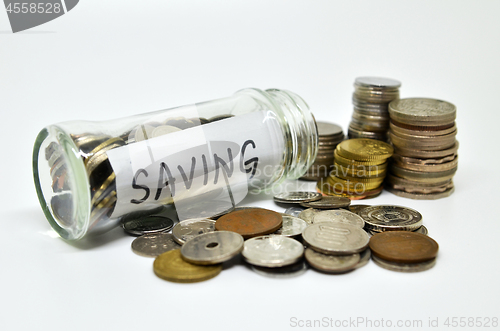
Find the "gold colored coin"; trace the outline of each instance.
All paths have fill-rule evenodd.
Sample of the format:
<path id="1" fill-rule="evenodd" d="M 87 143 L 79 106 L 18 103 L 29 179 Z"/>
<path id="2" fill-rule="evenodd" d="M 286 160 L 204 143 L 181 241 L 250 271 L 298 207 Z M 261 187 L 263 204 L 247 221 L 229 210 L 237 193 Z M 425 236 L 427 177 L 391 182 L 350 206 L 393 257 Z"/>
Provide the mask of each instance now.
<path id="1" fill-rule="evenodd" d="M 352 159 L 360 161 L 368 161 L 385 160 L 390 157 L 391 157 L 394 151 L 392 146 L 388 144 L 381 141 L 370 139 L 356 138 L 358 139 L 352 139 L 346 140 L 340 143 L 337 147 L 337 151 L 339 155 L 343 157 L 348 159 Z"/>
<path id="2" fill-rule="evenodd" d="M 183 283 L 189 283 L 198 282 L 210 279 L 218 275 L 222 269 L 222 265 L 202 266 L 189 263 L 183 260 L 181 256 L 180 249 L 169 251 L 158 256 L 155 260 L 153 266 L 154 271 L 157 276 L 168 281 Z"/>
<path id="3" fill-rule="evenodd" d="M 346 166 L 351 165 L 358 166 L 356 165 L 363 166 L 381 165 L 387 162 L 386 159 L 369 161 L 360 161 L 347 158 L 346 158 L 339 154 L 337 150 L 335 150 L 334 154 L 335 162 Z"/>
<path id="4" fill-rule="evenodd" d="M 371 182 L 362 182 L 354 180 L 346 180 L 335 176 L 331 176 L 327 178 L 326 182 L 332 187 L 336 190 L 348 190 L 356 192 L 375 189 L 379 187 L 383 182 L 383 178 L 380 179 L 378 178 Z"/>

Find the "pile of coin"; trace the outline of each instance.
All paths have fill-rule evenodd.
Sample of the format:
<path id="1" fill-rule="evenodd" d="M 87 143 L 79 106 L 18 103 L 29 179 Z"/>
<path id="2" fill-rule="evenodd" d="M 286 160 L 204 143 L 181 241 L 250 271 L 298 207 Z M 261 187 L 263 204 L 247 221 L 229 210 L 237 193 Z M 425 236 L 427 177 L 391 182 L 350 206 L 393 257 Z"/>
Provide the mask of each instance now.
<path id="1" fill-rule="evenodd" d="M 318 181 L 317 190 L 325 195 L 342 196 L 352 199 L 360 199 L 378 196 L 382 190 L 382 186 L 386 173 L 389 159 L 393 152 L 392 146 L 384 142 L 376 140 L 363 138 L 345 140 L 336 147 L 334 155 L 334 167 L 329 176 L 324 180 Z"/>
<path id="2" fill-rule="evenodd" d="M 322 178 L 327 177 L 334 163 L 334 152 L 336 147 L 344 138 L 344 134 L 342 129 L 339 125 L 331 123 L 317 121 L 318 137 L 318 152 L 315 161 L 307 171 L 300 179 L 316 181 Z"/>
<path id="3" fill-rule="evenodd" d="M 387 78 L 373 77 L 357 77 L 354 84 L 355 90 L 352 98 L 354 109 L 351 121 L 348 130 L 348 134 L 349 138 L 366 138 L 387 141 L 387 132 L 389 128 L 389 123 L 388 104 L 392 101 L 399 98 L 399 88 L 401 84 L 399 81 Z"/>
<path id="4" fill-rule="evenodd" d="M 387 178 L 386 188 L 391 192 L 399 196 L 417 199 L 436 199 L 448 196 L 454 191 L 452 179 L 458 167 L 458 143 L 456 139 L 457 128 L 455 123 L 456 113 L 456 107 L 452 104 L 441 100 L 421 98 L 398 99 L 390 103 L 389 110 L 391 120 L 389 136 L 394 148 L 394 153 L 390 167 L 390 173 Z"/>

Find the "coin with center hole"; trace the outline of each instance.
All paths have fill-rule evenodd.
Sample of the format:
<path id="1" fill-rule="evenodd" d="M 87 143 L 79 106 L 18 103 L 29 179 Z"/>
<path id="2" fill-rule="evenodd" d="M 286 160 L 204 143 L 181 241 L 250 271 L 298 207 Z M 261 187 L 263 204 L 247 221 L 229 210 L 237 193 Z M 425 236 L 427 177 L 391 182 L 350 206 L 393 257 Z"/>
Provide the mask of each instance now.
<path id="1" fill-rule="evenodd" d="M 131 245 L 132 251 L 137 254 L 142 256 L 151 257 L 155 257 L 165 252 L 176 249 L 180 249 L 181 246 L 176 242 L 171 234 L 163 233 L 157 233 L 155 234 L 147 234 L 139 237 L 134 240 Z"/>
<path id="2" fill-rule="evenodd" d="M 299 236 L 308 225 L 308 223 L 302 219 L 284 214 L 282 217 L 283 220 L 282 227 L 275 232 L 273 234 L 291 237 Z"/>
<path id="3" fill-rule="evenodd" d="M 313 219 L 313 223 L 331 222 L 336 223 L 344 223 L 353 225 L 357 226 L 362 229 L 364 227 L 365 223 L 362 217 L 352 212 L 345 210 L 325 210 L 327 211 L 322 211 L 315 214 Z"/>
<path id="4" fill-rule="evenodd" d="M 299 191 L 295 192 L 285 192 L 278 194 L 274 196 L 274 200 L 279 203 L 298 204 L 304 202 L 309 202 L 319 200 L 322 198 L 322 194 L 315 192 L 302 191 Z"/>
<path id="5" fill-rule="evenodd" d="M 195 265 L 184 260 L 181 256 L 180 249 L 164 252 L 156 258 L 153 264 L 154 273 L 161 278 L 169 281 L 181 283 L 192 283 L 207 280 L 216 276 L 222 271 L 222 264 L 207 266 Z"/>
<path id="6" fill-rule="evenodd" d="M 313 249 L 324 254 L 343 255 L 358 253 L 367 248 L 370 239 L 367 233 L 362 229 L 354 224 L 326 222 L 324 223 L 316 223 L 307 227 L 302 234 L 304 241 Z"/>
<path id="7" fill-rule="evenodd" d="M 215 231 L 215 221 L 210 219 L 204 218 L 198 218 L 194 219 L 188 219 L 180 222 L 175 225 L 172 230 L 172 233 L 176 242 L 181 245 L 182 245 L 188 240 L 196 236 L 206 233 Z"/>
<path id="8" fill-rule="evenodd" d="M 396 231 L 403 230 L 410 231 L 417 230 L 422 224 L 422 215 L 417 211 L 406 207 L 389 205 L 380 205 L 363 208 L 358 214 L 364 219 L 366 228 L 375 231 Z"/>
<path id="9" fill-rule="evenodd" d="M 273 235 L 269 236 L 262 236 L 253 238 L 245 241 L 242 254 L 248 264 L 265 267 L 281 267 L 292 264 L 298 261 L 302 258 L 304 251 L 304 246 L 298 241 L 294 239 L 277 235 Z"/>
<path id="10" fill-rule="evenodd" d="M 169 218 L 161 216 L 146 216 L 141 218 L 133 219 L 129 220 L 123 223 L 122 226 L 125 232 L 133 236 L 140 236 L 145 234 L 154 233 L 165 232 L 170 230 L 173 226 L 174 222 Z"/>
<path id="11" fill-rule="evenodd" d="M 360 260 L 360 255 L 356 253 L 357 254 L 345 255 L 329 255 L 318 252 L 308 247 L 305 252 L 305 257 L 308 263 L 314 268 L 321 271 L 328 273 L 343 273 L 354 269 Z"/>
<path id="12" fill-rule="evenodd" d="M 384 260 L 399 263 L 415 263 L 424 262 L 432 259 L 437 256 L 439 246 L 438 243 L 428 236 L 420 233 L 405 231 L 389 231 L 376 234 L 373 235 L 370 240 L 370 248 L 373 254 L 374 255 Z"/>
<path id="13" fill-rule="evenodd" d="M 243 237 L 237 233 L 225 231 L 218 231 L 203 234 L 190 239 L 181 247 L 181 252 L 183 259 L 191 263 L 199 265 L 209 265 L 218 264 L 227 261 L 238 254 L 243 250 Z"/>
<path id="14" fill-rule="evenodd" d="M 215 227 L 217 231 L 230 231 L 238 233 L 246 239 L 272 233 L 279 229 L 282 224 L 282 214 L 262 208 L 249 208 L 231 212 L 219 218 L 216 222 Z"/>
<path id="15" fill-rule="evenodd" d="M 328 196 L 324 196 L 319 200 L 311 202 L 306 202 L 300 203 L 300 205 L 306 208 L 327 209 L 332 209 L 348 207 L 350 205 L 351 201 L 350 199 L 345 197 Z"/>

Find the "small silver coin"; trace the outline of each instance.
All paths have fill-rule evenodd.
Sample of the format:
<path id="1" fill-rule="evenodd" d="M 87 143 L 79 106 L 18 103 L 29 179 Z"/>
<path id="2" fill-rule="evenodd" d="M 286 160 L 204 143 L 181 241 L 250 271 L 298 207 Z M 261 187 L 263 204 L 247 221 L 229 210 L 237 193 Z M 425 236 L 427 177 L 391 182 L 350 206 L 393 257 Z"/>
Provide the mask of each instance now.
<path id="1" fill-rule="evenodd" d="M 317 192 L 299 191 L 295 191 L 297 192 L 283 192 L 274 196 L 274 200 L 277 202 L 282 203 L 289 203 L 298 204 L 303 202 L 307 202 L 319 200 L 322 198 L 322 194 L 321 194 Z"/>
<path id="2" fill-rule="evenodd" d="M 197 218 L 195 219 L 188 219 L 180 222 L 175 225 L 172 230 L 172 233 L 176 242 L 182 245 L 190 239 L 202 234 L 215 231 L 215 225 L 216 221 L 211 219 L 203 218 Z"/>
<path id="3" fill-rule="evenodd" d="M 365 223 L 362 217 L 352 212 L 345 210 L 325 210 L 315 214 L 313 220 L 313 224 L 326 222 L 341 223 L 349 224 L 354 225 L 362 229 L 364 228 Z"/>
<path id="4" fill-rule="evenodd" d="M 329 255 L 318 252 L 310 248 L 307 248 L 304 255 L 308 263 L 314 268 L 321 271 L 328 273 L 344 273 L 353 270 L 360 261 L 360 255 L 356 253 L 357 254 L 343 255 Z"/>
<path id="5" fill-rule="evenodd" d="M 343 255 L 358 253 L 362 251 L 368 247 L 369 237 L 367 233 L 362 229 L 355 225 L 344 223 L 338 223 L 326 222 L 324 223 L 316 223 L 307 227 L 302 234 L 304 241 L 313 249 L 324 254 Z"/>
<path id="6" fill-rule="evenodd" d="M 298 207 L 290 207 L 285 210 L 284 213 L 295 217 L 299 217 L 298 216 L 301 212 L 305 210 L 304 208 Z"/>
<path id="7" fill-rule="evenodd" d="M 282 227 L 275 232 L 273 234 L 291 237 L 299 236 L 308 225 L 308 223 L 302 219 L 288 215 L 282 214 L 283 223 L 282 221 Z"/>
<path id="8" fill-rule="evenodd" d="M 133 252 L 141 256 L 150 257 L 155 257 L 165 252 L 172 250 L 181 248 L 181 246 L 176 242 L 171 234 L 163 233 L 157 233 L 155 234 L 149 234 L 143 235 L 137 238 L 132 242 L 131 247 Z"/>
<path id="9" fill-rule="evenodd" d="M 370 261 L 371 255 L 371 250 L 368 248 L 363 251 L 364 252 L 359 253 L 360 255 L 360 260 L 356 266 L 354 267 L 357 269 L 362 267 L 366 265 Z"/>
<path id="10" fill-rule="evenodd" d="M 422 224 L 422 215 L 417 211 L 406 207 L 389 205 L 379 205 L 365 208 L 360 211 L 359 214 L 365 221 L 365 227 L 373 231 L 412 231 L 418 229 Z"/>
<path id="11" fill-rule="evenodd" d="M 389 261 L 384 260 L 372 254 L 372 258 L 375 263 L 376 264 L 381 267 L 388 270 L 408 273 L 415 272 L 419 272 L 427 270 L 433 267 L 436 262 L 436 257 L 428 261 L 417 263 L 397 263 Z"/>
<path id="12" fill-rule="evenodd" d="M 339 125 L 331 123 L 318 121 L 316 122 L 317 126 L 318 132 L 319 137 L 332 136 L 342 136 L 343 134 L 343 130 Z"/>
<path id="13" fill-rule="evenodd" d="M 307 271 L 307 264 L 303 260 L 293 264 L 283 267 L 271 268 L 267 267 L 251 266 L 252 270 L 256 273 L 260 275 L 265 277 L 281 279 L 284 278 L 291 278 L 299 276 L 303 274 Z"/>
<path id="14" fill-rule="evenodd" d="M 300 218 L 307 222 L 309 224 L 313 224 L 314 215 L 315 215 L 319 212 L 321 212 L 321 210 L 312 208 L 308 208 L 300 213 L 298 216 Z"/>
<path id="15" fill-rule="evenodd" d="M 412 231 L 415 232 L 420 233 L 426 235 L 428 235 L 428 229 L 424 226 L 422 225 L 421 227 L 416 230 Z"/>
<path id="16" fill-rule="evenodd" d="M 307 208 L 325 209 L 329 209 L 344 208 L 349 206 L 351 202 L 352 201 L 348 198 L 344 197 L 328 196 L 324 196 L 319 200 L 310 202 L 306 202 L 300 203 L 301 206 Z"/>
<path id="17" fill-rule="evenodd" d="M 304 247 L 302 243 L 294 239 L 278 235 L 271 235 L 252 238 L 245 241 L 242 254 L 246 261 L 250 264 L 263 267 L 281 267 L 295 263 L 302 258 L 304 251 Z"/>
<path id="18" fill-rule="evenodd" d="M 165 232 L 170 230 L 173 226 L 174 222 L 169 218 L 161 216 L 148 216 L 129 220 L 123 223 L 122 226 L 125 232 L 133 236 L 140 236 L 145 234 Z"/>
<path id="19" fill-rule="evenodd" d="M 397 80 L 388 78 L 378 77 L 373 77 L 367 76 L 365 77 L 357 77 L 355 80 L 355 85 L 367 87 L 394 88 L 398 88 L 401 86 L 401 82 Z"/>
<path id="20" fill-rule="evenodd" d="M 201 265 L 207 265 L 218 264 L 227 261 L 241 252 L 243 248 L 244 239 L 241 235 L 234 232 L 224 231 L 217 231 L 215 232 L 205 233 L 190 239 L 181 247 L 181 254 L 184 260 L 191 263 Z"/>

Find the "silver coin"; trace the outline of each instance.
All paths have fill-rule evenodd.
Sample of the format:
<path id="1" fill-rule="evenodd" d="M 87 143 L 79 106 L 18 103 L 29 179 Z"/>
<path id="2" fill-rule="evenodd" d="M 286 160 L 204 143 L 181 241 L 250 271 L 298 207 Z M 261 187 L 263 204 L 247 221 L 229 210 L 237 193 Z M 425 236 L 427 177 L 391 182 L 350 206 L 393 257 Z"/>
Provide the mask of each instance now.
<path id="1" fill-rule="evenodd" d="M 298 216 L 301 212 L 305 210 L 304 208 L 298 207 L 290 207 L 285 210 L 284 213 L 289 215 L 291 216 L 298 217 Z"/>
<path id="2" fill-rule="evenodd" d="M 267 267 L 251 266 L 252 270 L 258 274 L 265 277 L 282 279 L 283 278 L 289 278 L 296 277 L 305 273 L 307 269 L 307 264 L 303 260 L 293 264 L 282 267 L 271 268 Z"/>
<path id="3" fill-rule="evenodd" d="M 190 239 L 181 247 L 181 254 L 184 260 L 191 263 L 201 265 L 207 265 L 218 264 L 227 261 L 241 252 L 243 248 L 244 239 L 241 235 L 234 232 L 226 231 L 217 231 L 215 232 L 205 233 Z"/>
<path id="4" fill-rule="evenodd" d="M 274 200 L 277 202 L 286 203 L 299 203 L 319 200 L 320 199 L 322 198 L 322 194 L 321 194 L 317 192 L 299 191 L 295 191 L 297 192 L 285 192 L 278 194 L 274 196 Z"/>
<path id="5" fill-rule="evenodd" d="M 180 222 L 175 225 L 172 230 L 172 233 L 176 242 L 182 245 L 190 239 L 205 233 L 214 232 L 215 230 L 215 225 L 216 221 L 211 219 L 203 218 L 198 218 L 194 219 L 188 219 Z"/>
<path id="6" fill-rule="evenodd" d="M 344 273 L 353 270 L 360 261 L 360 255 L 356 253 L 357 254 L 343 255 L 329 255 L 318 252 L 310 248 L 307 248 L 304 255 L 308 263 L 314 268 L 321 271 L 328 273 Z"/>
<path id="7" fill-rule="evenodd" d="M 389 261 L 384 260 L 372 254 L 372 258 L 375 263 L 376 264 L 381 267 L 388 270 L 394 271 L 411 273 L 412 272 L 419 272 L 427 270 L 433 267 L 436 262 L 436 257 L 428 261 L 417 263 L 397 263 Z"/>
<path id="8" fill-rule="evenodd" d="M 307 222 L 309 224 L 313 224 L 314 215 L 321 211 L 322 210 L 312 208 L 308 208 L 300 213 L 298 216 L 300 218 Z"/>
<path id="9" fill-rule="evenodd" d="M 389 112 L 392 119 L 402 123 L 406 123 L 411 125 L 436 126 L 452 123 L 456 117 L 456 109 L 455 105 L 445 101 L 435 99 L 423 98 L 407 98 L 392 101 L 389 105 Z"/>
<path id="10" fill-rule="evenodd" d="M 348 207 L 350 205 L 351 201 L 350 199 L 345 197 L 328 196 L 324 196 L 319 200 L 310 202 L 306 202 L 300 203 L 301 206 L 306 208 L 327 209 L 331 209 Z"/>
<path id="11" fill-rule="evenodd" d="M 133 252 L 139 255 L 149 257 L 155 257 L 165 252 L 176 249 L 180 249 L 182 247 L 177 243 L 176 243 L 172 235 L 165 233 L 159 233 L 155 234 L 149 234 L 143 235 L 137 238 L 132 242 L 131 247 Z"/>
<path id="12" fill-rule="evenodd" d="M 308 225 L 307 222 L 300 218 L 291 216 L 286 214 L 282 214 L 283 223 L 282 221 L 282 227 L 275 232 L 273 234 L 291 237 L 299 236 Z"/>
<path id="13" fill-rule="evenodd" d="M 354 225 L 362 229 L 364 228 L 365 223 L 362 217 L 352 212 L 345 210 L 327 210 L 316 213 L 313 218 L 313 224 L 320 223 L 328 222 L 349 224 Z"/>
<path id="14" fill-rule="evenodd" d="M 277 235 L 270 235 L 268 236 L 262 236 L 249 239 L 244 243 L 244 248 L 242 254 L 248 264 L 265 267 L 280 267 L 293 264 L 302 258 L 304 251 L 304 245 L 295 239 Z"/>
<path id="15" fill-rule="evenodd" d="M 164 232 L 169 231 L 173 227 L 174 223 L 171 219 L 166 217 L 160 216 L 147 216 L 143 217 L 129 220 L 123 223 L 122 226 L 125 232 L 133 236 L 140 236 L 146 234 Z"/>
<path id="16" fill-rule="evenodd" d="M 364 230 L 355 225 L 343 223 L 337 223 L 327 222 L 325 223 L 318 223 L 308 226 L 304 231 L 302 235 L 304 240 L 310 247 L 319 252 L 327 254 L 340 255 L 345 255 L 358 253 L 367 248 L 369 241 L 369 236 Z"/>
<path id="17" fill-rule="evenodd" d="M 412 231 L 418 229 L 422 224 L 422 215 L 415 210 L 406 207 L 389 205 L 379 205 L 365 208 L 360 211 L 359 215 L 364 219 L 366 228 L 377 231 L 402 231 L 400 230 Z"/>
<path id="18" fill-rule="evenodd" d="M 428 235 L 428 229 L 424 226 L 422 225 L 421 227 L 416 230 L 412 231 L 415 232 L 420 233 L 426 235 Z"/>
<path id="19" fill-rule="evenodd" d="M 357 77 L 355 80 L 355 84 L 360 86 L 371 87 L 381 87 L 398 88 L 401 86 L 401 82 L 393 79 L 388 78 L 376 77 Z"/>
<path id="20" fill-rule="evenodd" d="M 362 267 L 366 265 L 369 261 L 371 257 L 371 251 L 368 247 L 367 249 L 360 253 L 360 260 L 356 266 L 354 267 L 357 269 Z"/>
<path id="21" fill-rule="evenodd" d="M 316 122 L 317 126 L 318 132 L 319 137 L 332 136 L 339 136 L 343 135 L 343 131 L 341 127 L 339 125 L 331 123 L 318 121 Z"/>
<path id="22" fill-rule="evenodd" d="M 171 133 L 181 131 L 183 131 L 179 128 L 174 126 L 168 125 L 163 125 L 161 126 L 155 127 L 151 133 L 152 135 L 152 137 L 157 137 Z"/>

